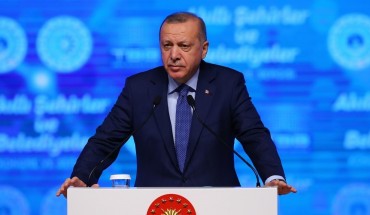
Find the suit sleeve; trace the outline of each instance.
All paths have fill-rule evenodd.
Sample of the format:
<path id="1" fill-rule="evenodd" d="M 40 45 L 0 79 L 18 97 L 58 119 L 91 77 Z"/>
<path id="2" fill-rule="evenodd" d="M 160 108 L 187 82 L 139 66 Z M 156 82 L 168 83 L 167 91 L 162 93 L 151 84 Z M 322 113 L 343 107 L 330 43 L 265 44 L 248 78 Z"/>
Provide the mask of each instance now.
<path id="1" fill-rule="evenodd" d="M 96 129 L 96 133 L 90 138 L 80 154 L 74 167 L 71 177 L 77 176 L 89 186 L 98 182 L 98 180 L 102 173 L 102 171 L 112 164 L 116 159 L 119 153 L 119 149 L 112 155 L 105 159 L 107 155 L 117 148 L 132 132 L 132 124 L 131 119 L 132 109 L 130 105 L 130 96 L 129 87 L 125 87 L 120 94 L 116 102 L 100 126 Z M 94 171 L 89 181 L 89 175 L 93 169 L 98 164 L 99 165 Z M 99 164 L 104 158 L 103 164 Z M 125 85 L 128 86 L 128 79 Z"/>
<path id="2" fill-rule="evenodd" d="M 232 94 L 232 108 L 234 129 L 237 140 L 242 144 L 243 148 L 250 158 L 264 182 L 269 177 L 273 175 L 278 175 L 285 178 L 284 171 L 276 147 L 271 138 L 270 132 L 264 125 L 255 107 L 252 102 L 246 87 L 244 77 L 240 73 L 240 77 L 236 80 Z"/>

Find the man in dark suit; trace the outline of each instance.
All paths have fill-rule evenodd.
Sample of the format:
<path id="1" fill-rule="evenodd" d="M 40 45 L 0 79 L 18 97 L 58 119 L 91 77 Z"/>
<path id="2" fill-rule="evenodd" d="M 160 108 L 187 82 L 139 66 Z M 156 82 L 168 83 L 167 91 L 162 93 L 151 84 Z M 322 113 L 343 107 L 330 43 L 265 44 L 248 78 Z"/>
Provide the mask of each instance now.
<path id="1" fill-rule="evenodd" d="M 78 158 L 71 176 L 65 181 L 57 192 L 57 196 L 62 194 L 66 196 L 68 186 L 98 186 L 98 180 L 103 170 L 107 167 L 116 159 L 118 152 L 108 157 L 102 165 L 94 171 L 90 178 L 89 174 L 99 162 L 122 143 L 135 130 L 134 137 L 137 156 L 137 173 L 135 187 L 147 187 L 234 186 L 240 186 L 234 167 L 234 156 L 233 151 L 224 146 L 221 142 L 225 143 L 233 148 L 235 138 L 239 140 L 247 154 L 251 159 L 266 186 L 278 186 L 278 194 L 286 194 L 297 190 L 285 182 L 285 176 L 281 162 L 275 146 L 271 139 L 268 129 L 264 127 L 247 91 L 243 75 L 232 69 L 204 62 L 208 49 L 205 24 L 202 19 L 191 13 L 183 12 L 170 15 L 164 21 L 160 29 L 160 44 L 163 66 L 141 73 L 132 76 L 126 79 L 126 83 L 113 108 L 95 134 L 88 142 Z M 180 108 L 176 106 L 180 104 L 181 95 L 180 90 L 186 88 L 185 96 L 190 95 L 195 98 L 195 110 L 192 110 L 193 117 L 187 122 L 185 116 L 192 115 L 188 104 Z M 184 125 L 188 126 L 189 131 L 185 132 Z M 201 119 L 209 129 L 202 125 Z M 210 130 L 219 135 L 217 138 Z M 198 120 L 196 114 L 200 115 Z M 147 116 L 151 117 L 146 121 Z"/>

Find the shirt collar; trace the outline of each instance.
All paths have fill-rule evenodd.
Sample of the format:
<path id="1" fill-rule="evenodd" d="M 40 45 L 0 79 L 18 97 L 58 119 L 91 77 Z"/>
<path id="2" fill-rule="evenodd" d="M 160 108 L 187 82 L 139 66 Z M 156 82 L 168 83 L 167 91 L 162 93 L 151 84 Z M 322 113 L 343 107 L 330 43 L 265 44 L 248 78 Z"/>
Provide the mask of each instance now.
<path id="1" fill-rule="evenodd" d="M 192 88 L 195 92 L 196 90 L 197 84 L 199 73 L 199 67 L 197 71 L 185 84 Z M 168 86 L 168 90 L 169 94 L 172 94 L 181 84 L 178 83 L 168 75 L 169 82 Z"/>

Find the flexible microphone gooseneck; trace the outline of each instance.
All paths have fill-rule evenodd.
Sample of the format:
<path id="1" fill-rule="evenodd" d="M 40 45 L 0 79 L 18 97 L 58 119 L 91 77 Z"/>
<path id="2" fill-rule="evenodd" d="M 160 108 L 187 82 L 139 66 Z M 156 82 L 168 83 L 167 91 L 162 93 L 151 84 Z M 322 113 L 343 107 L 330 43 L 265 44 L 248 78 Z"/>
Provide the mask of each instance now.
<path id="1" fill-rule="evenodd" d="M 248 166 L 252 169 L 256 177 L 256 187 L 261 187 L 259 178 L 256 169 L 247 161 L 236 151 L 231 147 L 218 135 L 201 120 L 195 108 L 195 102 L 194 98 L 190 95 L 187 96 L 187 101 L 189 105 L 190 105 L 198 120 L 210 133 L 214 135 L 219 142 L 220 142 L 230 150 L 236 155 Z"/>
<path id="2" fill-rule="evenodd" d="M 139 130 L 144 126 L 154 113 L 161 100 L 161 96 L 156 96 L 153 101 L 153 107 L 150 113 L 147 117 L 142 123 L 142 124 L 133 131 L 132 130 L 131 134 L 126 137 L 122 142 L 122 143 L 117 146 L 105 157 L 92 169 L 89 175 L 87 185 L 89 186 L 91 178 L 92 175 L 98 167 L 102 165 L 108 157 L 109 158 L 114 153 L 121 148 L 126 141 Z"/>

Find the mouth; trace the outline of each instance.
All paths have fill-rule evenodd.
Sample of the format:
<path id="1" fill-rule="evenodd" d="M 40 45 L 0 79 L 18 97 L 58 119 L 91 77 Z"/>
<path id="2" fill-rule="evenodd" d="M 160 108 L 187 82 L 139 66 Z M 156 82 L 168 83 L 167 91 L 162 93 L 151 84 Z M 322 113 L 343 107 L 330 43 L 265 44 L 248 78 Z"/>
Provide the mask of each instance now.
<path id="1" fill-rule="evenodd" d="M 168 67 L 172 70 L 179 70 L 184 66 L 180 65 L 169 64 Z"/>

